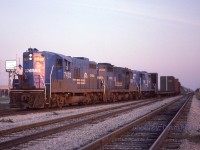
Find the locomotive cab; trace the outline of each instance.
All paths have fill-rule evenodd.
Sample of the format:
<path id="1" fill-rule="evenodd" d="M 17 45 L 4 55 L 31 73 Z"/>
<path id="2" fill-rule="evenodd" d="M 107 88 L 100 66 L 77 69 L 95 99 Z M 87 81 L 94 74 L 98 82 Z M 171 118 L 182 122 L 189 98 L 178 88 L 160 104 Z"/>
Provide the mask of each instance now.
<path id="1" fill-rule="evenodd" d="M 32 108 L 39 107 L 43 108 L 45 103 L 44 104 L 45 96 L 45 91 L 46 87 L 45 82 L 45 58 L 43 54 L 36 49 L 29 48 L 28 51 L 24 52 L 23 55 L 23 76 L 21 86 L 19 83 L 19 79 L 15 78 L 17 77 L 15 76 L 13 81 L 13 85 L 10 91 L 10 101 L 11 107 L 27 107 Z"/>

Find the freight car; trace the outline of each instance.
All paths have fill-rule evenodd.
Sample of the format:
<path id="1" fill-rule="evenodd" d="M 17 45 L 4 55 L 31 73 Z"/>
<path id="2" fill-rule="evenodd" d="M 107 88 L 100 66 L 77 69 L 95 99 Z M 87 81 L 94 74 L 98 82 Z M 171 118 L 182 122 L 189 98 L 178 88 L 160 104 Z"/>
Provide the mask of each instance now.
<path id="1" fill-rule="evenodd" d="M 158 95 L 167 96 L 176 95 L 180 94 L 180 91 L 181 85 L 178 79 L 177 79 L 173 76 L 161 76 L 160 79 L 160 92 L 159 90 Z"/>
<path id="2" fill-rule="evenodd" d="M 46 107 L 61 107 L 72 104 L 90 104 L 104 102 L 110 102 L 148 97 L 156 96 L 158 89 L 158 73 L 148 73 L 144 71 L 140 71 L 132 70 L 128 68 L 118 67 L 108 63 L 96 63 L 95 61 L 91 61 L 87 58 L 83 57 L 73 57 L 46 51 L 40 51 L 34 48 L 30 48 L 25 52 L 23 54 L 23 67 L 24 77 L 21 85 L 17 76 L 14 76 L 12 88 L 10 90 L 10 103 L 11 107 L 45 108 Z"/>

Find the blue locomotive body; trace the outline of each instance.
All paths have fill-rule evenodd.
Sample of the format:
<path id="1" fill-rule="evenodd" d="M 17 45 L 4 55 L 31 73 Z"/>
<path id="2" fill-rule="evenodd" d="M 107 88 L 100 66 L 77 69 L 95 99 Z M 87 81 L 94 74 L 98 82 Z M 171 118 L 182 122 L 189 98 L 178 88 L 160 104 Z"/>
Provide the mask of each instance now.
<path id="1" fill-rule="evenodd" d="M 112 102 L 122 100 L 136 99 L 147 96 L 155 96 L 157 91 L 157 73 L 151 74 L 143 71 L 143 72 L 115 66 L 108 63 L 97 63 L 84 57 L 73 57 L 46 51 L 40 51 L 36 49 L 29 48 L 26 52 L 23 53 L 23 68 L 24 76 L 22 85 L 20 85 L 15 75 L 13 85 L 10 91 L 10 101 L 11 107 L 45 108 L 46 107 L 62 107 L 62 106 L 76 103 L 81 104 L 87 104 L 103 102 Z"/>

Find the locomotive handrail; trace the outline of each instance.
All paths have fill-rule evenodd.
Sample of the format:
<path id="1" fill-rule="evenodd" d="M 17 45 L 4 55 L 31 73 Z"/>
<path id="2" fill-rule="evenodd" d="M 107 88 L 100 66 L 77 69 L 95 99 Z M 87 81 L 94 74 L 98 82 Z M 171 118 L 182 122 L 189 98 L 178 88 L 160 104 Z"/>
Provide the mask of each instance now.
<path id="1" fill-rule="evenodd" d="M 45 104 L 46 102 L 46 98 L 47 100 L 46 94 L 47 96 L 46 91 L 46 85 L 43 78 L 41 77 L 42 80 L 45 88 Z"/>
<path id="2" fill-rule="evenodd" d="M 50 100 L 51 98 L 51 94 L 52 88 L 51 83 L 52 85 L 52 74 L 54 66 L 54 64 L 51 69 L 50 78 Z"/>
<path id="3" fill-rule="evenodd" d="M 135 86 L 136 84 L 138 91 L 140 87 L 139 86 L 136 82 L 135 84 Z"/>

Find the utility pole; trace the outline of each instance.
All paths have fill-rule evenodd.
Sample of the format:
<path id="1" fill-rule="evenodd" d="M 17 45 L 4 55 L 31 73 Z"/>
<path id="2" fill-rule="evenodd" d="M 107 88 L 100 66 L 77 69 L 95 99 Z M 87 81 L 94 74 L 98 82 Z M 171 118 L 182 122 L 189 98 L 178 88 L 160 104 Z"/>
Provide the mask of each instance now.
<path id="1" fill-rule="evenodd" d="M 1 71 L 2 67 L 1 69 L 2 63 L 4 61 L 0 60 L 0 74 L 1 76 Z M 1 86 L 1 82 L 0 84 Z M 1 80 L 0 79 L 0 81 L 1 81 Z"/>
<path id="2" fill-rule="evenodd" d="M 4 61 L 0 60 L 0 79 L 1 77 L 1 70 L 2 62 Z M 3 96 L 1 92 L 2 92 L 0 89 L 0 97 Z M 1 85 L 3 83 L 0 83 L 0 87 Z M 1 82 L 1 78 L 0 80 Z"/>

